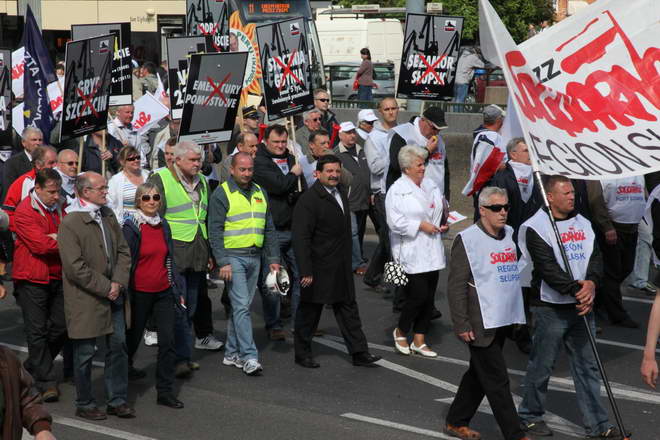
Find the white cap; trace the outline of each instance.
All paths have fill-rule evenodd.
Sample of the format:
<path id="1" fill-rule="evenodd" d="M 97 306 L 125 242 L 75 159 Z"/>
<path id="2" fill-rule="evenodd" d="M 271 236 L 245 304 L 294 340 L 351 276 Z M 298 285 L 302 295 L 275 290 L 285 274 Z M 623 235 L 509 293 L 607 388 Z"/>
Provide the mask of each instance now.
<path id="1" fill-rule="evenodd" d="M 371 122 L 377 121 L 379 119 L 376 115 L 372 109 L 362 109 L 358 114 L 358 122 L 364 121 Z"/>
<path id="2" fill-rule="evenodd" d="M 345 122 L 342 122 L 340 125 L 340 132 L 346 132 L 357 129 L 353 122 L 349 121 Z"/>

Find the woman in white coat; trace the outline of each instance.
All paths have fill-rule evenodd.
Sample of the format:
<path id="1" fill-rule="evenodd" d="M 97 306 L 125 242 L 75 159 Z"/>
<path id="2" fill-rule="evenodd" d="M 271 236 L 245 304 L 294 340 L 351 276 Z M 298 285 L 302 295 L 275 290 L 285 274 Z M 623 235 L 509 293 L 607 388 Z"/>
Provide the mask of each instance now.
<path id="1" fill-rule="evenodd" d="M 439 270 L 445 268 L 445 258 L 441 235 L 447 227 L 440 227 L 443 210 L 443 196 L 437 186 L 429 179 L 424 178 L 427 150 L 416 146 L 407 145 L 401 149 L 398 155 L 398 162 L 403 173 L 399 179 L 395 181 L 387 192 L 385 204 L 388 225 L 390 229 L 391 250 L 394 261 L 402 265 L 409 281 L 405 287 L 405 301 L 394 336 L 395 347 L 398 352 L 405 354 L 415 353 L 428 357 L 437 357 L 436 353 L 426 344 L 425 335 L 428 331 L 434 307 L 434 298 L 439 276 Z M 407 334 L 412 330 L 413 334 L 412 344 L 408 344 Z"/>
<path id="2" fill-rule="evenodd" d="M 113 210 L 120 225 L 123 225 L 124 217 L 128 214 L 134 213 L 136 209 L 134 205 L 135 195 L 138 186 L 146 182 L 148 175 L 148 171 L 141 168 L 140 155 L 138 151 L 132 146 L 125 146 L 120 151 L 118 155 L 119 162 L 121 167 L 119 172 L 110 179 L 108 185 L 108 197 L 109 205 Z"/>

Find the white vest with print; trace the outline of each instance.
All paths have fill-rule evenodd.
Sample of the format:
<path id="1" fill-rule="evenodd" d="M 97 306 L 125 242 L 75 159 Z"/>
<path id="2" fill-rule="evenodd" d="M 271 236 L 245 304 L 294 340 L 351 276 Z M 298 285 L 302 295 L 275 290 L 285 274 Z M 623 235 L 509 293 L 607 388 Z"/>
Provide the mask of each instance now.
<path id="1" fill-rule="evenodd" d="M 638 224 L 644 215 L 645 207 L 644 180 L 643 176 L 633 176 L 624 178 L 602 180 L 601 183 L 603 191 L 603 195 L 611 220 L 618 223 L 629 224 Z"/>
<path id="2" fill-rule="evenodd" d="M 569 262 L 575 280 L 585 279 L 590 258 L 593 252 L 595 235 L 590 222 L 580 214 L 565 220 L 556 222 Z M 532 261 L 526 246 L 526 236 L 527 228 L 531 228 L 553 249 L 554 255 L 560 267 L 565 270 L 564 264 L 550 220 L 546 211 L 539 209 L 534 216 L 521 225 L 518 237 L 522 256 L 521 265 L 531 265 Z M 561 294 L 541 280 L 540 295 L 542 301 L 555 304 L 570 304 L 578 302 L 573 296 Z"/>
<path id="3" fill-rule="evenodd" d="M 488 329 L 502 327 L 513 324 L 522 324 L 526 322 L 525 317 L 518 265 L 516 246 L 512 238 L 513 230 L 510 226 L 505 225 L 505 237 L 499 241 L 484 232 L 475 224 L 460 233 L 473 276 L 478 297 L 484 328 Z"/>

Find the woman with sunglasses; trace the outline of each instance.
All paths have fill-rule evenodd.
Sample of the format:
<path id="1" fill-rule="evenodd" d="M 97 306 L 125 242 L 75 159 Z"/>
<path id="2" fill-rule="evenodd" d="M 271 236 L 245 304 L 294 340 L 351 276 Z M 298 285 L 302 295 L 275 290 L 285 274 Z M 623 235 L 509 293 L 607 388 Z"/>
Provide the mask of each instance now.
<path id="1" fill-rule="evenodd" d="M 127 332 L 127 345 L 129 361 L 129 377 L 136 379 L 145 377 L 146 373 L 133 367 L 133 358 L 140 344 L 147 320 L 151 315 L 158 330 L 158 348 L 156 377 L 157 403 L 177 409 L 183 408 L 183 404 L 174 395 L 173 387 L 175 375 L 175 363 L 176 357 L 174 343 L 175 309 L 178 305 L 180 276 L 173 266 L 173 245 L 169 223 L 158 214 L 161 203 L 161 196 L 157 186 L 151 183 L 143 183 L 136 188 L 134 202 L 135 210 L 126 216 L 123 226 L 123 232 L 130 249 L 132 259 L 129 286 L 132 310 L 131 328 Z"/>
<path id="2" fill-rule="evenodd" d="M 395 349 L 402 354 L 408 355 L 413 353 L 428 357 L 438 356 L 426 343 L 425 336 L 428 331 L 434 308 L 434 298 L 439 276 L 439 270 L 445 268 L 445 256 L 440 232 L 447 231 L 447 226 L 441 226 L 444 207 L 444 198 L 436 184 L 430 179 L 424 177 L 426 160 L 428 151 L 415 145 L 406 145 L 399 151 L 398 161 L 403 174 L 392 185 L 388 191 L 385 200 L 387 223 L 390 229 L 391 252 L 395 262 L 401 265 L 408 279 L 404 292 L 404 303 L 398 323 L 393 333 Z M 408 334 L 412 329 L 413 335 L 412 343 L 408 344 Z"/>
<path id="3" fill-rule="evenodd" d="M 120 171 L 111 178 L 108 185 L 109 189 L 108 194 L 109 204 L 112 208 L 120 225 L 123 224 L 126 215 L 135 212 L 135 206 L 134 202 L 137 187 L 145 182 L 148 177 L 148 171 L 141 169 L 140 153 L 132 146 L 126 146 L 121 149 L 118 156 L 120 165 Z"/>

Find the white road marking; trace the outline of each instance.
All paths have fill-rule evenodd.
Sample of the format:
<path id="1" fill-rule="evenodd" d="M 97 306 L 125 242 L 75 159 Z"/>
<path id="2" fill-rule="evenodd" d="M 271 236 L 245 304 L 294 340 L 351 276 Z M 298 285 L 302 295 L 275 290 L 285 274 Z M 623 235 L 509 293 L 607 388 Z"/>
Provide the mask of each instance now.
<path id="1" fill-rule="evenodd" d="M 643 298 L 627 296 L 622 296 L 622 299 L 626 301 L 642 303 L 651 304 L 653 304 L 654 300 L 652 299 Z"/>
<path id="2" fill-rule="evenodd" d="M 440 432 L 419 428 L 412 426 L 375 418 L 352 413 L 345 413 L 340 416 L 354 420 L 355 420 L 369 423 L 400 430 L 423 435 L 430 437 L 451 440 L 455 440 L 455 437 L 448 436 Z"/>
<path id="3" fill-rule="evenodd" d="M 53 419 L 55 423 L 87 431 L 99 433 L 108 436 L 126 440 L 158 440 L 158 439 L 128 432 L 116 429 L 94 424 L 70 418 L 53 416 Z"/>
<path id="4" fill-rule="evenodd" d="M 383 359 L 376 362 L 380 366 L 440 388 L 455 394 L 458 390 L 458 386 L 431 376 Z M 545 416 L 545 421 L 553 430 L 575 437 L 583 437 L 582 430 L 579 426 L 553 413 L 546 411 Z M 314 338 L 314 341 L 334 349 L 347 353 L 346 347 L 342 344 L 331 340 L 326 339 L 327 337 L 321 338 Z M 514 394 L 513 397 L 517 405 L 522 399 Z"/>

